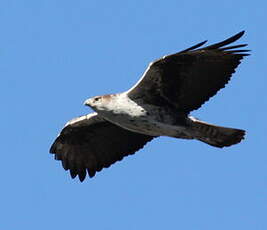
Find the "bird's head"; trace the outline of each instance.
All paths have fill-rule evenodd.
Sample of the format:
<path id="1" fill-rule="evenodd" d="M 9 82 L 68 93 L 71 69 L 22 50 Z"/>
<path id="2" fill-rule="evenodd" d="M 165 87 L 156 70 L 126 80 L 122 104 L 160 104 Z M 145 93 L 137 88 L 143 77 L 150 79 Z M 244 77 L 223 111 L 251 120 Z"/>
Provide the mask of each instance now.
<path id="1" fill-rule="evenodd" d="M 93 110 L 97 111 L 106 110 L 108 107 L 108 103 L 109 105 L 110 100 L 113 95 L 106 95 L 102 96 L 97 96 L 87 99 L 84 103 L 84 105 L 91 107 Z"/>

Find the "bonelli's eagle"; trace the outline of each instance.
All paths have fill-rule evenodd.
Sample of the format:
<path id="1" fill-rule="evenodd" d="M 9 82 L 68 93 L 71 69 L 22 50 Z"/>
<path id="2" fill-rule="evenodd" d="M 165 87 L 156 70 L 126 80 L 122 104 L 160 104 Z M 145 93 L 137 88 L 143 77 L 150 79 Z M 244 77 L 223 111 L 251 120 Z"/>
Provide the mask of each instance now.
<path id="1" fill-rule="evenodd" d="M 154 138 L 164 136 L 187 139 L 195 139 L 213 146 L 221 148 L 239 143 L 244 137 L 246 131 L 238 129 L 223 127 L 210 124 L 189 116 L 190 112 L 199 108 L 222 88 L 226 85 L 243 57 L 248 55 L 249 50 L 239 49 L 247 44 L 227 46 L 240 38 L 245 33 L 242 31 L 234 36 L 215 44 L 200 48 L 206 41 L 200 43 L 175 54 L 165 56 L 155 61 L 150 63 L 142 77 L 132 88 L 125 92 L 116 94 L 93 97 L 85 101 L 85 105 L 89 106 L 96 112 L 69 121 L 51 146 L 50 152 L 55 154 L 55 159 L 61 161 L 65 170 L 70 170 L 71 178 L 79 177 L 80 181 L 84 180 L 87 173 L 91 178 L 98 172 L 116 162 L 122 160 L 125 156 L 133 154 Z"/>

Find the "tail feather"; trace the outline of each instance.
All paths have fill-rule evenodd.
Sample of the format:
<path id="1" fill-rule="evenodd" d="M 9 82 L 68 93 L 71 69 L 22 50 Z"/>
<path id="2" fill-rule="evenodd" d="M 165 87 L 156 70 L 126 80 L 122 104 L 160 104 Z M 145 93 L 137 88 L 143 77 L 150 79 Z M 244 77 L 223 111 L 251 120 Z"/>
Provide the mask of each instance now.
<path id="1" fill-rule="evenodd" d="M 244 140 L 245 132 L 244 130 L 237 129 L 218 126 L 214 125 L 201 121 L 198 120 L 194 118 L 190 118 L 193 122 L 192 129 L 193 127 L 194 134 L 194 138 L 213 146 L 223 148 L 221 147 L 225 147 L 233 145 L 239 143 L 243 138 Z"/>

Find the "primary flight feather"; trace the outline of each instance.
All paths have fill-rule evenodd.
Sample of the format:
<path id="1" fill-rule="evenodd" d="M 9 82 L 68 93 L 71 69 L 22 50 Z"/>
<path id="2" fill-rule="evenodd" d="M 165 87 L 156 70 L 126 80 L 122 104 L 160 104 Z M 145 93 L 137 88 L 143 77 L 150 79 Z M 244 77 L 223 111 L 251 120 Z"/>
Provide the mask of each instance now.
<path id="1" fill-rule="evenodd" d="M 240 38 L 245 33 L 243 31 L 221 42 L 206 47 L 200 48 L 206 41 L 174 54 L 165 56 L 151 63 L 139 81 L 128 91 L 121 93 L 94 97 L 86 100 L 85 105 L 90 106 L 95 112 L 69 121 L 65 126 L 50 148 L 50 153 L 55 154 L 55 159 L 60 160 L 65 170 L 70 170 L 71 178 L 79 177 L 80 181 L 84 180 L 87 173 L 91 178 L 98 172 L 126 156 L 133 154 L 154 138 L 164 136 L 187 139 L 195 139 L 216 147 L 224 147 L 239 143 L 243 139 L 245 134 L 244 130 L 218 126 L 210 124 L 189 116 L 190 112 L 200 107 L 226 85 L 243 57 L 249 55 L 247 49 L 239 49 L 247 44 L 227 46 Z"/>

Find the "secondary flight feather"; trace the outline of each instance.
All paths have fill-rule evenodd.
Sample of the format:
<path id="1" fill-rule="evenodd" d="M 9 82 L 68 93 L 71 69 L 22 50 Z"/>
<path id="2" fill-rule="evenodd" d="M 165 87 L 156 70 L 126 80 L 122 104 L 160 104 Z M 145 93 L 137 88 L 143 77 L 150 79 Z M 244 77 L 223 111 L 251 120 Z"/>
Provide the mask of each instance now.
<path id="1" fill-rule="evenodd" d="M 243 57 L 249 55 L 247 49 L 241 49 L 248 44 L 228 45 L 239 39 L 245 33 L 243 31 L 221 42 L 201 48 L 207 42 L 205 41 L 177 53 L 165 56 L 149 64 L 148 68 L 138 82 L 126 92 L 109 95 L 97 96 L 86 100 L 85 105 L 90 106 L 95 112 L 69 121 L 65 126 L 50 148 L 50 153 L 55 154 L 55 159 L 61 161 L 64 169 L 69 170 L 72 178 L 79 177 L 80 181 L 84 180 L 87 174 L 92 177 L 98 172 L 121 160 L 126 156 L 133 154 L 154 138 L 161 136 L 166 136 L 185 139 L 196 139 L 212 146 L 221 148 L 239 143 L 245 136 L 244 130 L 213 125 L 199 120 L 189 115 L 190 112 L 199 108 L 227 84 Z"/>

